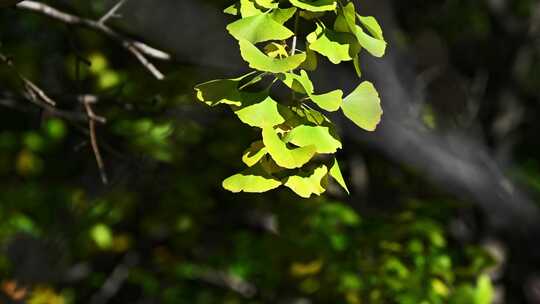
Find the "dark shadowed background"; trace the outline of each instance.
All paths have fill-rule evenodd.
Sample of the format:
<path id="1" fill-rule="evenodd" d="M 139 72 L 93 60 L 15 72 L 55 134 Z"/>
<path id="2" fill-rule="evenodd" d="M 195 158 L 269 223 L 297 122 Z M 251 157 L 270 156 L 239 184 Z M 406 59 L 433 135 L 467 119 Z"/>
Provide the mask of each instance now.
<path id="1" fill-rule="evenodd" d="M 540 303 L 540 147 L 538 143 L 540 108 L 540 4 L 533 0 L 408 0 L 354 0 L 360 14 L 378 17 L 390 46 L 383 60 L 362 56 L 363 77 L 373 82 L 380 93 L 385 116 L 377 132 L 366 133 L 339 116 L 335 116 L 345 147 L 339 154 L 352 194 L 348 196 L 335 186 L 325 196 L 304 201 L 285 189 L 263 194 L 230 194 L 221 188 L 221 180 L 242 168 L 239 155 L 257 135 L 235 119 L 227 108 L 208 108 L 195 101 L 192 87 L 198 82 L 240 75 L 248 69 L 224 26 L 235 19 L 220 12 L 233 1 L 217 0 L 128 0 L 107 24 L 120 33 L 173 55 L 170 60 L 150 59 L 167 77 L 159 82 L 124 48 L 101 32 L 55 20 L 23 7 L 0 9 L 0 303 L 320 303 L 376 304 L 463 303 Z M 343 88 L 349 93 L 359 82 L 351 65 L 334 66 L 323 60 L 313 82 L 323 89 Z M 83 18 L 100 19 L 117 1 L 50 0 L 42 3 Z M 108 121 L 97 126 L 96 133 L 109 183 L 104 186 L 97 166 L 80 96 L 88 94 L 97 99 L 92 109 Z M 32 104 L 32 92 L 19 75 L 33 82 L 57 103 L 57 110 Z M 311 31 L 307 23 L 300 26 L 301 33 Z"/>

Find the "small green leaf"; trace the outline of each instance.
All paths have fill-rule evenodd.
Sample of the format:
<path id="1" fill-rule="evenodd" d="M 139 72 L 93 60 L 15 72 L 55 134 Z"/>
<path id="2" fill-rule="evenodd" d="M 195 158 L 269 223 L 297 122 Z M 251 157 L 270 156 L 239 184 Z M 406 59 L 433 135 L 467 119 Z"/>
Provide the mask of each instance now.
<path id="1" fill-rule="evenodd" d="M 302 167 L 305 164 L 315 155 L 316 150 L 316 146 L 309 146 L 292 149 L 289 149 L 284 141 L 279 136 L 273 128 L 265 127 L 262 132 L 264 145 L 265 145 L 270 155 L 279 166 L 289 169 L 293 169 Z"/>
<path id="2" fill-rule="evenodd" d="M 284 26 L 274 20 L 271 15 L 265 13 L 237 20 L 226 27 L 230 34 L 238 40 L 246 40 L 254 44 L 261 42 L 272 40 L 284 40 L 294 35 L 294 33 Z"/>
<path id="3" fill-rule="evenodd" d="M 299 67 L 306 59 L 306 55 L 302 53 L 281 59 L 276 58 L 272 58 L 266 55 L 262 52 L 254 45 L 248 41 L 242 39 L 239 42 L 241 54 L 244 60 L 249 63 L 250 67 L 257 70 L 275 73 L 282 73 L 288 71 L 293 70 Z"/>
<path id="4" fill-rule="evenodd" d="M 304 70 L 300 70 L 300 75 L 292 73 L 284 73 L 285 77 L 283 83 L 289 87 L 297 92 L 310 95 L 314 92 L 314 88 L 313 84 L 309 78 L 308 74 Z"/>
<path id="5" fill-rule="evenodd" d="M 242 160 L 248 167 L 252 167 L 256 164 L 268 153 L 267 150 L 262 141 L 256 141 L 245 151 L 242 157 Z"/>
<path id="6" fill-rule="evenodd" d="M 308 146 L 312 145 L 316 147 L 316 152 L 324 154 L 324 153 L 328 153 L 328 154 L 337 152 L 337 150 L 342 148 L 341 142 L 331 135 L 329 127 L 319 126 L 312 126 L 302 125 L 297 127 L 292 130 L 286 135 L 285 140 L 297 146 L 302 147 Z"/>
<path id="7" fill-rule="evenodd" d="M 342 186 L 345 191 L 349 194 L 350 194 L 349 190 L 343 177 L 341 172 L 339 164 L 337 160 L 338 159 L 334 159 L 334 162 L 330 170 L 330 175 L 338 184 Z"/>
<path id="8" fill-rule="evenodd" d="M 238 16 L 240 12 L 240 3 L 238 2 L 230 6 L 223 10 L 224 13 L 227 14 L 235 16 Z"/>
<path id="9" fill-rule="evenodd" d="M 332 111 L 330 112 L 336 111 L 341 107 L 343 100 L 343 91 L 339 90 L 335 90 L 324 94 L 316 95 L 314 94 L 310 96 L 310 99 L 316 104 L 323 109 L 327 111 Z"/>
<path id="10" fill-rule="evenodd" d="M 274 0 L 255 0 L 255 3 L 259 6 L 268 9 L 274 9 L 278 7 L 279 3 L 274 2 Z"/>
<path id="11" fill-rule="evenodd" d="M 242 106 L 242 97 L 238 89 L 239 82 L 254 74 L 253 72 L 235 79 L 220 79 L 207 82 L 195 86 L 196 95 L 199 100 L 210 106 L 215 106 L 221 104 L 227 104 L 237 106 Z"/>
<path id="12" fill-rule="evenodd" d="M 251 0 L 240 0 L 240 11 L 242 18 L 250 17 L 253 16 L 258 15 L 263 13 L 260 9 L 256 7 L 255 2 Z"/>
<path id="13" fill-rule="evenodd" d="M 490 279 L 487 275 L 483 275 L 478 278 L 477 287 L 475 291 L 474 300 L 475 298 L 474 304 L 489 304 L 493 302 L 493 287 Z"/>
<path id="14" fill-rule="evenodd" d="M 336 33 L 328 29 L 323 29 L 321 26 L 317 25 L 317 29 L 313 32 L 308 35 L 307 39 L 309 43 L 309 48 L 328 58 L 333 64 L 338 64 L 344 61 L 349 61 L 353 59 L 350 55 L 350 44 L 348 43 L 341 37 Z"/>
<path id="15" fill-rule="evenodd" d="M 313 194 L 320 195 L 327 190 L 321 185 L 323 178 L 327 175 L 328 171 L 327 166 L 323 165 L 314 170 L 307 176 L 291 176 L 286 180 L 285 186 L 289 188 L 295 192 L 295 193 L 304 198 L 310 198 Z"/>
<path id="16" fill-rule="evenodd" d="M 316 1 L 308 0 L 289 0 L 292 5 L 304 10 L 306 10 L 312 12 L 334 11 L 335 10 L 337 6 L 337 2 L 334 0 L 314 0 Z"/>
<path id="17" fill-rule="evenodd" d="M 368 131 L 374 131 L 381 120 L 381 117 L 383 113 L 380 103 L 380 98 L 378 93 L 372 83 L 366 81 L 361 84 L 348 96 L 343 100 L 342 109 L 346 117 L 347 117 L 357 125 L 362 128 Z"/>
<path id="18" fill-rule="evenodd" d="M 223 188 L 234 193 L 246 192 L 247 193 L 261 193 L 269 191 L 277 188 L 282 185 L 282 182 L 264 174 L 264 173 L 259 172 L 260 170 L 249 169 L 243 172 L 232 176 L 224 180 L 222 184 Z"/>
<path id="19" fill-rule="evenodd" d="M 296 7 L 292 7 L 290 8 L 284 8 L 286 9 L 278 8 L 273 10 L 271 14 L 273 19 L 277 22 L 282 25 L 293 17 L 297 10 L 297 8 Z"/>
<path id="20" fill-rule="evenodd" d="M 308 44 L 306 48 L 306 59 L 302 65 L 301 64 L 301 68 L 309 71 L 313 71 L 317 69 L 318 63 L 317 53 L 310 49 Z"/>
<path id="21" fill-rule="evenodd" d="M 278 103 L 271 98 L 272 97 L 268 97 L 261 102 L 250 105 L 238 110 L 234 112 L 239 118 L 243 122 L 253 127 L 257 127 L 261 128 L 266 127 L 272 127 L 284 123 L 285 119 L 281 116 L 278 110 Z"/>
<path id="22" fill-rule="evenodd" d="M 369 35 L 364 32 L 360 26 L 356 26 L 356 31 L 355 33 L 359 43 L 364 48 L 375 57 L 383 57 L 386 51 L 387 43 L 383 40 L 376 39 Z"/>
<path id="23" fill-rule="evenodd" d="M 371 16 L 362 16 L 358 15 L 358 17 L 363 26 L 367 29 L 374 38 L 385 41 L 384 40 L 383 31 L 380 25 L 377 20 L 373 17 Z"/>

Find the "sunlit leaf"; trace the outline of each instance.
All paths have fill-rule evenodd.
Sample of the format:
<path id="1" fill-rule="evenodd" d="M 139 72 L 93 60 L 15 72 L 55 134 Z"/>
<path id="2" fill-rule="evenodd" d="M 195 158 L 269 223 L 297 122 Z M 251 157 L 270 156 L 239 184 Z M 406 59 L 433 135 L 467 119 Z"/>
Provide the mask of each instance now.
<path id="1" fill-rule="evenodd" d="M 250 67 L 258 70 L 263 71 L 275 73 L 280 73 L 296 69 L 304 62 L 306 55 L 301 53 L 288 57 L 281 59 L 276 58 L 272 58 L 266 55 L 262 52 L 254 45 L 248 41 L 244 40 L 240 40 L 239 43 L 242 57 L 247 63 L 248 61 Z"/>
<path id="2" fill-rule="evenodd" d="M 309 48 L 328 58 L 333 64 L 338 64 L 343 61 L 349 61 L 353 59 L 350 55 L 350 44 L 345 41 L 336 33 L 328 29 L 324 29 L 318 25 L 316 30 L 307 36 L 307 39 L 309 43 Z"/>
<path id="3" fill-rule="evenodd" d="M 281 124 L 285 122 L 285 120 L 278 111 L 278 103 L 271 98 L 272 97 L 268 97 L 261 102 L 250 105 L 238 110 L 234 112 L 239 118 L 243 122 L 251 126 L 263 128 L 264 127 L 272 127 L 276 125 Z"/>
<path id="4" fill-rule="evenodd" d="M 221 104 L 227 104 L 237 106 L 242 106 L 242 97 L 238 89 L 240 82 L 254 73 L 250 73 L 235 79 L 220 79 L 207 82 L 195 86 L 196 95 L 199 100 L 210 106 L 215 106 Z"/>
<path id="5" fill-rule="evenodd" d="M 290 169 L 299 168 L 308 162 L 316 153 L 316 146 L 309 146 L 291 149 L 289 149 L 284 141 L 279 136 L 273 128 L 268 127 L 262 129 L 263 141 L 270 155 L 279 166 Z"/>
<path id="6" fill-rule="evenodd" d="M 236 193 L 242 192 L 253 193 L 261 193 L 278 188 L 282 183 L 278 180 L 266 175 L 259 170 L 249 169 L 243 172 L 232 176 L 224 180 L 222 184 L 223 188 L 229 191 Z"/>
<path id="7" fill-rule="evenodd" d="M 273 10 L 271 14 L 272 18 L 277 22 L 281 24 L 283 24 L 289 20 L 293 17 L 297 10 L 297 8 L 296 7 L 292 7 L 290 8 L 284 8 L 286 9 L 278 8 Z"/>
<path id="8" fill-rule="evenodd" d="M 349 190 L 343 177 L 341 171 L 339 164 L 337 160 L 338 159 L 334 159 L 334 162 L 331 168 L 329 173 L 332 178 L 349 194 L 350 194 Z"/>
<path id="9" fill-rule="evenodd" d="M 333 0 L 317 0 L 313 1 L 309 0 L 289 0 L 291 4 L 299 8 L 309 11 L 314 12 L 333 11 L 336 9 L 337 5 L 337 1 Z"/>
<path id="10" fill-rule="evenodd" d="M 323 178 L 327 175 L 328 171 L 327 166 L 323 165 L 311 172 L 306 176 L 292 176 L 287 179 L 285 186 L 291 189 L 297 194 L 302 197 L 306 198 L 310 198 L 313 194 L 320 195 L 327 190 L 321 185 Z"/>
<path id="11" fill-rule="evenodd" d="M 339 90 L 335 90 L 324 94 L 316 95 L 314 94 L 310 95 L 310 99 L 316 104 L 323 109 L 327 111 L 337 111 L 341 107 L 343 100 L 343 91 Z"/>
<path id="12" fill-rule="evenodd" d="M 261 42 L 272 40 L 284 40 L 294 35 L 292 31 L 274 20 L 270 14 L 265 13 L 240 19 L 228 25 L 227 28 L 230 34 L 238 40 L 246 40 L 254 44 Z"/>
<path id="13" fill-rule="evenodd" d="M 331 135 L 328 127 L 320 126 L 311 126 L 303 125 L 297 127 L 292 130 L 286 135 L 285 140 L 291 143 L 300 147 L 303 147 L 312 145 L 316 147 L 316 153 L 335 153 L 337 150 L 342 148 L 341 142 Z"/>
<path id="14" fill-rule="evenodd" d="M 242 161 L 249 167 L 251 167 L 258 163 L 268 152 L 262 141 L 256 141 L 245 151 L 242 157 Z"/>
<path id="15" fill-rule="evenodd" d="M 342 106 L 343 113 L 358 126 L 368 131 L 374 131 L 381 120 L 381 117 L 383 113 L 380 103 L 379 95 L 372 83 L 366 81 L 361 84 L 349 95 L 344 100 Z"/>

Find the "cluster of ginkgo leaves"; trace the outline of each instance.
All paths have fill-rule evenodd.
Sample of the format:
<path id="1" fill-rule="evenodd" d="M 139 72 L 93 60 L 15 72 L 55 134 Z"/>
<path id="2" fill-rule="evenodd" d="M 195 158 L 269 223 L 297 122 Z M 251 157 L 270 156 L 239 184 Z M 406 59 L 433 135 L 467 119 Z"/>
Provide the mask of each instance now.
<path id="1" fill-rule="evenodd" d="M 382 113 L 379 95 L 372 83 L 365 81 L 347 96 L 339 89 L 329 92 L 317 92 L 307 72 L 316 70 L 319 56 L 325 57 L 335 65 L 345 61 L 352 61 L 359 78 L 361 74 L 359 63 L 359 55 L 363 49 L 375 57 L 382 57 L 387 49 L 381 27 L 375 18 L 358 14 L 352 1 L 321 0 L 241 0 L 223 11 L 241 18 L 227 26 L 227 30 L 238 42 L 242 57 L 254 71 L 234 79 L 213 80 L 196 86 L 197 99 L 210 106 L 227 104 L 243 123 L 260 130 L 263 139 L 252 143 L 241 158 L 248 168 L 244 171 L 223 180 L 223 188 L 233 192 L 261 193 L 283 186 L 288 187 L 300 196 L 307 198 L 325 193 L 330 176 L 348 192 L 335 154 L 342 146 L 333 124 L 320 110 L 333 112 L 341 110 L 344 115 L 364 130 L 374 131 L 381 119 Z M 291 97 L 277 100 L 271 96 L 272 90 L 279 82 L 291 91 Z M 304 37 L 298 35 L 299 22 L 308 22 L 313 31 Z M 305 50 L 299 50 L 298 46 L 305 46 Z"/>

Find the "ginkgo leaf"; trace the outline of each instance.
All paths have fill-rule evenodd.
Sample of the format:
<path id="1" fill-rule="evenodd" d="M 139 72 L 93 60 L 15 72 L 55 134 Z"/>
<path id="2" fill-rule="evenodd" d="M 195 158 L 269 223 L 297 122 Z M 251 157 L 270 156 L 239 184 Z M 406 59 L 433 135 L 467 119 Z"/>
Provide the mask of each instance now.
<path id="1" fill-rule="evenodd" d="M 256 164 L 268 153 L 267 150 L 262 141 L 256 141 L 245 151 L 242 157 L 242 160 L 248 167 L 252 167 Z"/>
<path id="2" fill-rule="evenodd" d="M 326 190 L 321 184 L 323 178 L 327 175 L 328 171 L 327 166 L 323 165 L 312 171 L 309 175 L 305 177 L 301 176 L 290 176 L 285 183 L 285 186 L 289 188 L 295 192 L 295 193 L 304 198 L 310 198 L 313 194 L 318 195 L 323 194 Z"/>
<path id="3" fill-rule="evenodd" d="M 371 54 L 376 57 L 383 57 L 386 51 L 387 43 L 383 40 L 377 39 L 367 34 L 363 30 L 360 26 L 356 26 L 356 31 L 355 33 L 359 43 L 365 49 Z"/>
<path id="4" fill-rule="evenodd" d="M 289 1 L 292 5 L 304 10 L 306 10 L 312 12 L 334 11 L 336 9 L 337 5 L 337 1 L 333 0 L 313 0 L 315 1 L 309 0 L 289 0 Z"/>
<path id="5" fill-rule="evenodd" d="M 344 41 L 334 32 L 328 29 L 324 29 L 318 25 L 316 30 L 307 36 L 307 41 L 308 39 L 310 49 L 317 52 L 322 55 L 327 57 L 333 64 L 338 64 L 343 61 L 349 61 L 353 59 L 350 55 L 350 44 Z"/>
<path id="6" fill-rule="evenodd" d="M 244 60 L 248 63 L 251 68 L 263 71 L 275 73 L 282 73 L 288 71 L 293 70 L 299 67 L 306 58 L 306 55 L 302 53 L 281 59 L 276 58 L 272 58 L 266 55 L 262 52 L 254 45 L 248 41 L 242 39 L 239 42 L 241 54 Z"/>
<path id="7" fill-rule="evenodd" d="M 297 8 L 296 7 L 292 7 L 290 8 L 283 8 L 285 9 L 280 8 L 274 9 L 271 13 L 272 18 L 277 22 L 281 24 L 283 24 L 289 20 L 293 17 L 297 10 Z"/>
<path id="8" fill-rule="evenodd" d="M 350 194 L 349 190 L 343 177 L 340 168 L 339 164 L 337 160 L 338 159 L 334 159 L 334 162 L 331 168 L 329 173 L 332 178 L 349 194 Z"/>
<path id="9" fill-rule="evenodd" d="M 339 32 L 347 32 L 354 33 L 356 25 L 356 11 L 353 2 L 349 2 L 348 4 L 340 9 L 337 17 L 334 24 L 334 29 Z"/>
<path id="10" fill-rule="evenodd" d="M 379 123 L 380 123 L 383 112 L 380 103 L 380 98 L 378 93 L 372 83 L 366 81 L 362 83 L 349 95 L 343 100 L 342 108 L 344 115 L 360 127 L 368 131 L 374 131 Z"/>
<path id="11" fill-rule="evenodd" d="M 300 70 L 300 75 L 292 73 L 284 73 L 285 78 L 283 79 L 283 83 L 292 89 L 300 93 L 311 95 L 314 91 L 314 87 L 313 84 L 309 78 L 309 76 L 305 70 Z"/>
<path id="12" fill-rule="evenodd" d="M 318 60 L 317 53 L 310 49 L 308 44 L 306 48 L 306 59 L 302 65 L 301 64 L 301 68 L 309 71 L 313 71 L 317 69 L 318 64 Z"/>
<path id="13" fill-rule="evenodd" d="M 283 57 L 287 57 L 288 53 L 286 49 L 286 45 L 281 44 L 274 42 L 270 43 L 264 47 L 264 50 L 267 55 L 272 58 Z"/>
<path id="14" fill-rule="evenodd" d="M 295 128 L 288 133 L 284 139 L 288 142 L 300 147 L 303 147 L 312 145 L 316 147 L 316 152 L 322 154 L 326 153 L 328 154 L 337 152 L 337 150 L 342 148 L 342 143 L 330 134 L 330 128 L 323 126 L 314 126 L 302 125 Z"/>
<path id="15" fill-rule="evenodd" d="M 274 9 L 278 7 L 279 3 L 274 2 L 274 0 L 255 0 L 255 2 L 257 5 L 267 9 Z"/>
<path id="16" fill-rule="evenodd" d="M 275 21 L 270 14 L 266 13 L 240 19 L 228 25 L 227 28 L 230 34 L 238 40 L 246 40 L 254 44 L 261 42 L 272 40 L 284 40 L 294 35 L 293 32 L 281 24 Z"/>
<path id="17" fill-rule="evenodd" d="M 238 2 L 230 6 L 223 10 L 224 13 L 236 16 L 239 15 L 240 11 L 240 3 Z"/>
<path id="18" fill-rule="evenodd" d="M 235 113 L 239 118 L 243 122 L 253 127 L 257 127 L 261 128 L 266 127 L 272 127 L 284 123 L 285 119 L 281 116 L 278 110 L 278 103 L 271 98 L 272 97 L 268 97 L 261 102 L 260 102 L 247 106 L 235 111 Z"/>
<path id="19" fill-rule="evenodd" d="M 270 155 L 279 166 L 289 169 L 293 169 L 302 167 L 305 164 L 315 155 L 316 150 L 316 146 L 309 146 L 292 149 L 289 149 L 284 141 L 279 136 L 274 129 L 270 127 L 265 127 L 262 131 L 264 145 L 265 145 Z"/>
<path id="20" fill-rule="evenodd" d="M 375 18 L 371 16 L 362 16 L 358 15 L 358 17 L 363 26 L 368 30 L 373 37 L 380 40 L 384 40 L 383 31 L 380 25 L 376 19 L 377 18 Z"/>
<path id="21" fill-rule="evenodd" d="M 342 104 L 343 100 L 343 91 L 339 90 L 335 90 L 330 92 L 318 95 L 314 94 L 310 95 L 310 99 L 321 108 L 327 111 L 331 112 L 339 110 Z"/>
<path id="22" fill-rule="evenodd" d="M 242 18 L 244 18 L 254 16 L 263 13 L 260 9 L 256 7 L 255 2 L 251 0 L 240 0 L 240 11 Z"/>
<path id="23" fill-rule="evenodd" d="M 223 188 L 229 191 L 236 193 L 244 192 L 251 193 L 261 193 L 275 189 L 282 185 L 282 182 L 272 177 L 265 174 L 260 170 L 249 169 L 243 172 L 232 176 L 224 180 L 222 184 Z"/>
<path id="24" fill-rule="evenodd" d="M 237 106 L 242 106 L 242 98 L 238 88 L 239 83 L 243 80 L 253 75 L 253 72 L 235 79 L 220 79 L 207 82 L 195 86 L 196 95 L 199 100 L 210 106 L 215 106 L 221 104 L 227 104 Z"/>

